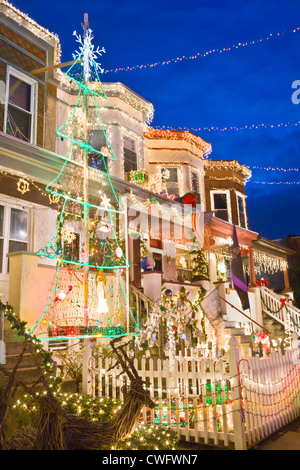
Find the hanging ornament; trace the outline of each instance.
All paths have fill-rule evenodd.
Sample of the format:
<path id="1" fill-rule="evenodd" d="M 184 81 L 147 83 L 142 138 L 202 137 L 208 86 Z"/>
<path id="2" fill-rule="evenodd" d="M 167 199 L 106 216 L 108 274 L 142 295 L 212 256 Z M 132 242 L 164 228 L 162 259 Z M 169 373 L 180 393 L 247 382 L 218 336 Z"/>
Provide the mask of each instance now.
<path id="1" fill-rule="evenodd" d="M 123 254 L 123 249 L 122 251 L 121 247 L 117 247 L 115 251 L 116 256 L 119 258 L 121 258 Z"/>
<path id="2" fill-rule="evenodd" d="M 102 155 L 105 157 L 113 158 L 112 157 L 111 152 L 109 148 L 107 147 L 102 147 L 101 150 Z"/>
<path id="3" fill-rule="evenodd" d="M 30 187 L 29 181 L 26 180 L 22 178 L 20 178 L 17 183 L 17 187 L 18 191 L 24 194 L 29 191 L 29 185 Z"/>
<path id="4" fill-rule="evenodd" d="M 65 300 L 65 299 L 69 293 L 73 288 L 73 286 L 69 286 L 68 290 L 65 292 L 62 290 L 61 289 L 60 293 L 56 296 L 55 301 L 56 302 L 60 301 Z"/>
<path id="5" fill-rule="evenodd" d="M 141 262 L 141 266 L 144 271 L 152 271 L 155 266 L 155 262 L 153 258 L 148 257 L 144 257 Z"/>
<path id="6" fill-rule="evenodd" d="M 96 233 L 97 237 L 101 240 L 107 240 L 111 232 L 112 228 L 102 223 L 99 223 L 96 228 Z"/>
<path id="7" fill-rule="evenodd" d="M 171 297 L 173 293 L 171 289 L 166 289 L 165 292 L 166 295 Z"/>
<path id="8" fill-rule="evenodd" d="M 107 300 L 105 292 L 105 278 L 102 270 L 99 270 L 96 277 L 96 287 L 98 303 L 97 304 L 97 313 L 99 314 L 108 313 L 108 309 Z"/>

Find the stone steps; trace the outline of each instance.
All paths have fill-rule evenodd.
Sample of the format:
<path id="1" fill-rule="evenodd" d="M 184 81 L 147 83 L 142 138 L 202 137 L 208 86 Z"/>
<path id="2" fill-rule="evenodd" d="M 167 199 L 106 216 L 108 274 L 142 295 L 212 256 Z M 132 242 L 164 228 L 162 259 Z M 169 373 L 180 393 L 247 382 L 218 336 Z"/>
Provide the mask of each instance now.
<path id="1" fill-rule="evenodd" d="M 20 354 L 22 353 L 25 345 L 26 345 L 26 351 L 23 356 L 16 373 L 16 378 L 26 385 L 29 386 L 34 384 L 38 379 L 40 375 L 38 368 L 36 366 L 35 357 L 31 353 L 34 349 L 32 344 L 21 341 L 12 340 L 5 342 L 6 350 L 6 362 L 5 366 L 8 371 L 11 372 L 16 364 Z M 65 392 L 75 392 L 75 380 L 69 379 L 62 382 L 62 390 Z M 2 373 L 0 373 L 0 390 L 6 388 L 9 378 Z M 36 385 L 36 390 L 43 389 L 43 384 Z M 20 392 L 22 395 L 22 391 L 20 388 Z"/>

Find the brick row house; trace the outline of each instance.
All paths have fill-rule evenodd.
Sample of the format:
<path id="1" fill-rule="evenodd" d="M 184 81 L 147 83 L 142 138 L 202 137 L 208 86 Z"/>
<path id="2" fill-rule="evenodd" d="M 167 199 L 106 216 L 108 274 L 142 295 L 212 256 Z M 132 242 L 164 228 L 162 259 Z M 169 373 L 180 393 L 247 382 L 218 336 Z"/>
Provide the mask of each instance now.
<path id="1" fill-rule="evenodd" d="M 208 254 L 209 278 L 204 284 L 208 292 L 219 286 L 222 296 L 240 309 L 239 299 L 231 284 L 229 266 L 231 254 L 233 223 L 237 228 L 238 238 L 243 251 L 243 260 L 253 318 L 261 325 L 265 319 L 261 306 L 259 280 L 275 270 L 282 275 L 284 292 L 279 294 L 292 299 L 287 273 L 288 259 L 294 250 L 261 237 L 249 227 L 245 186 L 251 175 L 250 169 L 237 161 L 211 160 L 211 144 L 189 131 L 169 131 L 150 127 L 154 111 L 151 103 L 121 83 L 104 82 L 103 87 L 108 98 L 100 107 L 104 127 L 118 160 L 108 162 L 108 169 L 116 192 L 127 204 L 126 242 L 128 246 L 130 286 L 134 289 L 132 299 L 140 294 L 153 302 L 159 299 L 163 284 L 176 295 L 183 286 L 194 300 L 200 284 L 193 281 L 193 259 L 191 252 L 194 236 L 189 208 L 186 212 L 185 197 L 192 195 L 196 204 L 195 211 L 211 214 L 208 230 Z M 54 262 L 38 258 L 35 253 L 52 237 L 57 221 L 57 203 L 44 188 L 58 174 L 70 149 L 70 144 L 55 134 L 56 129 L 68 120 L 76 101 L 76 91 L 60 68 L 40 72 L 39 70 L 60 63 L 60 42 L 58 37 L 6 2 L 0 2 L 0 89 L 1 93 L 0 116 L 0 290 L 2 300 L 11 304 L 17 314 L 31 326 L 40 318 L 47 302 L 49 287 L 55 274 Z M 240 325 L 245 321 L 235 309 L 223 304 L 226 320 Z M 96 156 L 91 153 L 89 157 L 90 176 L 95 188 L 99 183 L 99 171 L 94 169 Z M 94 146 L 101 146 L 98 128 L 89 128 L 89 137 Z M 156 262 L 152 271 L 142 270 L 141 261 L 146 255 Z M 82 242 L 82 233 L 78 230 L 78 252 Z M 140 236 L 136 238 L 130 235 L 138 232 Z"/>

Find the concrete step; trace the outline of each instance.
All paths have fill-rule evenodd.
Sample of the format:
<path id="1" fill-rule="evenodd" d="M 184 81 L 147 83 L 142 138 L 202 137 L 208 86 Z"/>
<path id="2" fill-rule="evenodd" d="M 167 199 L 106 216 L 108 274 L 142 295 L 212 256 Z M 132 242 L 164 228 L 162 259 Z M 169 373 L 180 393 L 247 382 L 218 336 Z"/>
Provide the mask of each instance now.
<path id="1" fill-rule="evenodd" d="M 18 369 L 15 377 L 26 385 L 31 385 L 38 379 L 39 375 L 39 373 L 36 367 L 27 367 L 29 368 Z M 1 373 L 0 376 L 0 388 L 4 388 L 7 384 L 9 379 L 10 378 Z"/>
<path id="2" fill-rule="evenodd" d="M 29 353 L 23 355 L 22 360 L 19 366 L 20 369 L 31 367 L 36 367 L 35 358 Z M 6 353 L 6 362 L 5 364 L 8 369 L 13 369 L 18 359 L 19 355 L 7 355 Z"/>
<path id="3" fill-rule="evenodd" d="M 26 353 L 31 351 L 32 353 L 34 350 L 33 345 L 30 343 L 26 343 L 23 341 L 17 341 L 13 340 L 15 341 L 5 341 L 6 353 L 7 355 L 12 356 L 14 355 L 17 356 L 21 354 L 23 350 L 25 345 L 26 345 Z"/>
<path id="4" fill-rule="evenodd" d="M 225 330 L 226 332 L 231 334 L 231 336 L 240 336 L 245 335 L 245 329 L 243 328 L 227 328 L 226 326 Z"/>

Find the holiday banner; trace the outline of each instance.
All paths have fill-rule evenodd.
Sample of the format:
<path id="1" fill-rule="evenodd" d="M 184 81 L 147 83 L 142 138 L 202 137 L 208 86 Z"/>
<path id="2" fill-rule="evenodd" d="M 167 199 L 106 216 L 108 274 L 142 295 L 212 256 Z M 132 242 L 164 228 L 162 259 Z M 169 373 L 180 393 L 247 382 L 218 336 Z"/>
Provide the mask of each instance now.
<path id="1" fill-rule="evenodd" d="M 204 313 L 214 328 L 215 330 L 222 331 L 225 326 L 221 304 L 221 301 L 218 288 L 216 288 L 209 294 L 200 302 L 201 307 Z"/>

